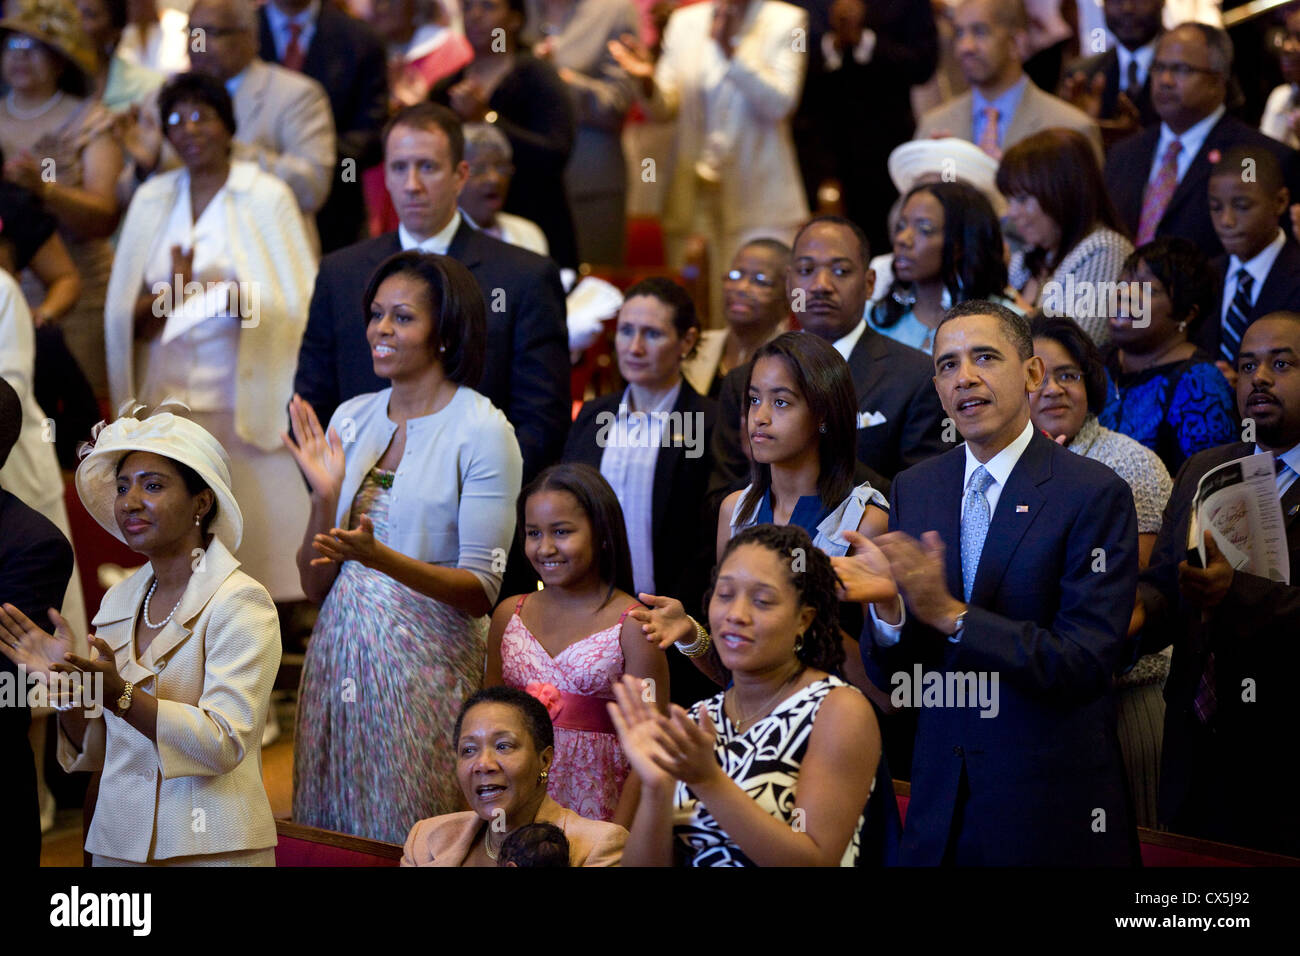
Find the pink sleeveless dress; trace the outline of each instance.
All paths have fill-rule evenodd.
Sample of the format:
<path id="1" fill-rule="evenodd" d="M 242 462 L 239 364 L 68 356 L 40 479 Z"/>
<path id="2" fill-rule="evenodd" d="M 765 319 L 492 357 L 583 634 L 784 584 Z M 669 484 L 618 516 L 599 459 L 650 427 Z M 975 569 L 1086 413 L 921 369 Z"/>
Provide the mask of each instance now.
<path id="1" fill-rule="evenodd" d="M 634 604 L 624 611 L 617 623 L 570 645 L 553 658 L 520 620 L 526 595 L 520 597 L 501 638 L 502 675 L 505 685 L 526 690 L 530 684 L 551 685 L 558 694 L 542 691 L 551 698 L 549 708 L 555 728 L 555 754 L 548 780 L 548 792 L 551 798 L 584 818 L 602 821 L 612 821 L 629 767 L 604 708 L 605 702 L 613 699 L 613 684 L 623 677 L 625 665 L 620 642 L 621 626 Z"/>

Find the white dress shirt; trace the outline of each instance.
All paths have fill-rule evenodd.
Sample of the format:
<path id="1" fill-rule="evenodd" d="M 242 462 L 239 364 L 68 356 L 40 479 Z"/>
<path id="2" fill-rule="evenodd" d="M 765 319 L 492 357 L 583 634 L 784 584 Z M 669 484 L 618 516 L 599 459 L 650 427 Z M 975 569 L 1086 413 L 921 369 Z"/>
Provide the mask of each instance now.
<path id="1" fill-rule="evenodd" d="M 969 487 L 971 478 L 976 469 L 983 466 L 993 479 L 985 491 L 985 496 L 989 507 L 990 521 L 994 517 L 1001 492 L 1019 460 L 1032 438 L 1035 427 L 1030 420 L 1017 438 L 986 462 L 980 462 L 967 443 L 965 447 L 965 466 L 962 490 L 962 517 L 964 518 L 966 491 Z M 891 646 L 897 644 L 906 621 L 906 605 L 902 603 L 903 613 L 898 625 L 891 625 L 879 620 L 874 603 L 869 608 L 874 625 L 877 644 L 881 646 Z M 960 542 L 945 542 L 946 547 L 960 549 Z M 955 642 L 956 634 L 948 639 Z"/>
<path id="2" fill-rule="evenodd" d="M 1223 294 L 1221 305 L 1221 320 L 1226 321 L 1229 307 L 1237 291 L 1239 280 L 1239 273 L 1243 270 L 1251 275 L 1254 281 L 1249 292 L 1251 305 L 1257 301 L 1262 287 L 1285 243 L 1286 235 L 1282 229 L 1278 228 L 1275 238 L 1256 256 L 1243 264 L 1236 255 L 1231 256 L 1225 275 Z"/>
<path id="3" fill-rule="evenodd" d="M 848 333 L 831 344 L 839 353 L 847 362 L 850 355 L 866 329 L 867 323 L 865 317 Z"/>
<path id="4" fill-rule="evenodd" d="M 1293 148 L 1300 148 L 1300 138 L 1290 130 L 1290 114 L 1300 106 L 1300 84 L 1282 84 L 1274 89 L 1267 99 L 1260 123 L 1260 131 L 1269 136 Z"/>
<path id="5" fill-rule="evenodd" d="M 845 59 L 837 47 L 835 34 L 829 30 L 822 35 L 821 46 L 825 70 L 829 72 L 840 69 Z M 877 36 L 874 30 L 868 29 L 863 29 L 861 38 L 851 51 L 852 58 L 857 64 L 862 65 L 869 63 L 872 57 L 877 40 Z"/>
<path id="6" fill-rule="evenodd" d="M 1137 68 L 1137 84 L 1139 88 L 1145 85 L 1154 56 L 1158 38 L 1132 52 L 1121 44 L 1116 43 L 1116 50 L 1118 58 L 1120 91 L 1127 89 L 1129 62 L 1136 61 Z"/>
<path id="7" fill-rule="evenodd" d="M 404 251 L 414 250 L 441 255 L 446 255 L 451 241 L 461 222 L 461 216 L 458 209 L 444 228 L 434 235 L 429 237 L 422 241 L 416 239 L 414 235 L 408 231 L 404 224 L 399 224 L 398 234 L 400 247 Z"/>
<path id="8" fill-rule="evenodd" d="M 1210 130 L 1216 125 L 1226 112 L 1225 106 L 1220 105 L 1214 112 L 1188 129 L 1180 135 L 1176 135 L 1165 123 L 1161 123 L 1159 138 L 1150 168 L 1148 182 L 1154 184 L 1158 177 L 1169 144 L 1177 138 L 1183 146 L 1177 157 L 1177 180 L 1181 182 L 1195 157 L 1199 152 Z"/>
<path id="9" fill-rule="evenodd" d="M 1286 463 L 1286 467 L 1276 475 L 1276 482 L 1279 498 L 1285 495 L 1300 475 L 1300 443 L 1283 452 L 1274 452 L 1275 459 Z M 1256 444 L 1254 454 L 1258 455 L 1267 453 Z"/>

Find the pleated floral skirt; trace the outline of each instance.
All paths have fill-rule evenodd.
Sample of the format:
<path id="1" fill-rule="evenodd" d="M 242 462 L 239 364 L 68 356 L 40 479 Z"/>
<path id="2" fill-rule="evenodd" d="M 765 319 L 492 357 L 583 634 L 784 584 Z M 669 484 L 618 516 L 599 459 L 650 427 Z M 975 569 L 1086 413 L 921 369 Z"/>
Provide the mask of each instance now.
<path id="1" fill-rule="evenodd" d="M 300 687 L 295 740 L 293 818 L 294 822 L 401 844 L 416 821 L 465 808 L 456 773 L 456 749 L 451 738 L 460 703 L 482 685 L 488 617 L 475 617 L 415 592 L 387 576 L 354 562 L 345 562 L 324 603 L 307 650 Z M 379 481 L 390 473 L 372 469 L 354 499 L 348 527 L 368 513 L 378 538 L 386 537 L 389 491 Z"/>

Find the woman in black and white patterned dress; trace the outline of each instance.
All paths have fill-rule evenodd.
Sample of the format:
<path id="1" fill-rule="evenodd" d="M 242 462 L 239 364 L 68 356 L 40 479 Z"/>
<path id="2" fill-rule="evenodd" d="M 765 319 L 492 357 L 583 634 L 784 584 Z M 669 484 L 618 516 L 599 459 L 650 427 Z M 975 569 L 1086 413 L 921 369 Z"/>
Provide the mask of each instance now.
<path id="1" fill-rule="evenodd" d="M 833 674 L 844 660 L 839 635 L 835 577 L 829 561 L 800 527 L 762 525 L 743 530 L 726 545 L 708 602 L 710 623 L 719 656 L 734 680 L 730 688 L 686 711 L 674 705 L 666 716 L 646 700 L 639 680 L 626 678 L 615 690 L 618 705 L 609 707 L 623 747 L 641 783 L 642 793 L 622 862 L 626 866 L 855 865 L 859 850 L 858 839 L 882 748 L 875 716 L 864 696 Z"/>

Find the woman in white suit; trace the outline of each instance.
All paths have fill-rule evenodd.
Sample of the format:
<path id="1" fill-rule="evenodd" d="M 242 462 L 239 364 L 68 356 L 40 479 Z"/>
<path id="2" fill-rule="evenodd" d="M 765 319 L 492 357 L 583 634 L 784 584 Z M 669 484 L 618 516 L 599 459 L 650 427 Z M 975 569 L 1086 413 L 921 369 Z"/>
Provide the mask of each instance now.
<path id="1" fill-rule="evenodd" d="M 108 289 L 104 323 L 113 407 L 134 399 L 154 406 L 169 400 L 185 404 L 192 418 L 215 436 L 228 453 L 248 531 L 239 557 L 246 571 L 265 586 L 277 602 L 303 599 L 295 570 L 295 540 L 278 530 L 307 523 L 309 499 L 290 454 L 280 445 L 281 410 L 286 408 L 318 264 L 296 201 L 285 183 L 251 163 L 231 159 L 235 122 L 230 98 L 220 80 L 189 72 L 172 78 L 160 91 L 158 103 L 163 131 L 185 165 L 147 180 L 136 192 L 124 222 Z"/>
<path id="2" fill-rule="evenodd" d="M 65 618 L 51 611 L 52 635 L 7 603 L 0 608 L 0 651 L 31 674 L 74 673 L 102 688 L 92 704 L 83 693 L 59 704 L 59 762 L 68 771 L 103 769 L 97 804 L 85 845 L 96 866 L 149 865 L 274 865 L 275 825 L 261 775 L 261 737 L 281 653 L 278 617 L 267 590 L 242 571 L 231 553 L 239 545 L 244 521 L 230 487 L 229 458 L 214 437 L 192 421 L 165 412 L 142 420 L 123 418 L 101 429 L 76 474 L 78 492 L 86 508 L 99 524 L 149 561 L 107 593 L 94 619 L 93 658 L 71 654 L 74 636 Z"/>

